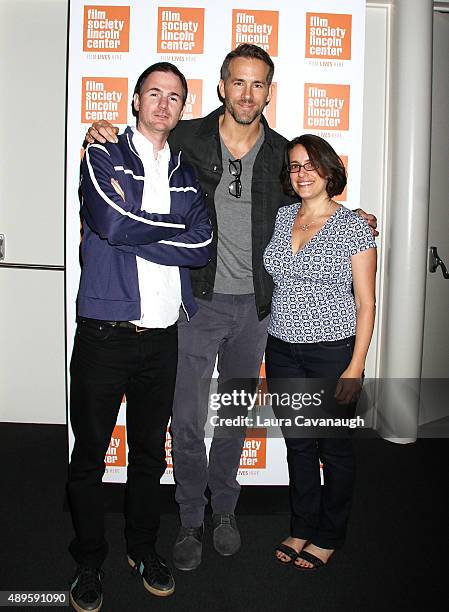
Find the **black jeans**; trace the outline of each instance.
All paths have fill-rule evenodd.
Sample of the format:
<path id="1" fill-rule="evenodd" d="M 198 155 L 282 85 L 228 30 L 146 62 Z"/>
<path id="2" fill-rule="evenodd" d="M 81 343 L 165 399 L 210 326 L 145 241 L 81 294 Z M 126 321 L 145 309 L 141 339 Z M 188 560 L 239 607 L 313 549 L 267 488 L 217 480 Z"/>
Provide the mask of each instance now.
<path id="1" fill-rule="evenodd" d="M 354 482 L 355 464 L 352 443 L 348 431 L 335 432 L 335 437 L 321 438 L 302 438 L 285 436 L 290 483 L 291 523 L 291 536 L 298 538 L 308 540 L 317 546 L 328 549 L 336 549 L 343 545 L 351 506 Z M 279 393 L 286 389 L 286 380 L 313 378 L 326 379 L 328 388 L 336 382 L 351 360 L 354 344 L 354 337 L 333 342 L 311 343 L 288 343 L 269 335 L 266 352 L 266 372 L 269 391 Z M 325 407 L 325 411 L 334 416 L 339 413 L 340 407 L 336 404 Z M 324 486 L 321 486 L 320 472 L 320 459 L 323 465 Z M 347 415 L 355 409 L 353 405 L 340 410 Z M 334 403 L 333 397 L 329 402 Z"/>
<path id="2" fill-rule="evenodd" d="M 107 554 L 107 545 L 104 535 L 104 512 L 102 490 L 102 479 L 105 469 L 104 459 L 116 421 L 122 399 L 126 394 L 127 405 L 126 416 L 127 440 L 129 449 L 125 509 L 125 532 L 128 554 L 135 558 L 141 558 L 153 550 L 159 525 L 159 497 L 160 479 L 165 469 L 165 449 L 166 429 L 171 413 L 177 366 L 177 329 L 176 324 L 166 329 L 153 329 L 140 333 L 132 329 L 113 327 L 86 318 L 78 322 L 71 364 L 70 417 L 75 439 L 69 471 L 68 494 L 76 537 L 68 548 L 77 562 L 96 567 L 101 566 Z"/>

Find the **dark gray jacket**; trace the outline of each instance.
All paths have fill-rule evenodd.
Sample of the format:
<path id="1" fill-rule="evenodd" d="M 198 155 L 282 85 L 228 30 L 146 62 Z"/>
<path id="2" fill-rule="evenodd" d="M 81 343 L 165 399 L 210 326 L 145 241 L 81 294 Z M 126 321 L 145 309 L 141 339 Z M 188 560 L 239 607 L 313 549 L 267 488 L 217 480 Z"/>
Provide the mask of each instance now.
<path id="1" fill-rule="evenodd" d="M 269 314 L 273 287 L 271 278 L 264 269 L 262 258 L 264 250 L 272 235 L 277 211 L 280 206 L 291 202 L 291 198 L 284 195 L 280 183 L 280 175 L 286 139 L 270 128 L 264 117 L 260 116 L 265 132 L 265 137 L 254 164 L 252 182 L 252 260 L 254 290 L 259 319 L 263 319 Z M 172 132 L 169 138 L 170 146 L 175 150 L 182 150 L 185 156 L 195 167 L 203 192 L 207 209 L 214 228 L 214 251 L 208 266 L 190 271 L 193 291 L 196 298 L 211 299 L 213 294 L 217 262 L 216 250 L 219 231 L 217 220 L 214 199 L 215 190 L 221 178 L 223 171 L 219 133 L 219 116 L 224 113 L 224 107 L 220 107 L 204 118 L 181 121 Z"/>

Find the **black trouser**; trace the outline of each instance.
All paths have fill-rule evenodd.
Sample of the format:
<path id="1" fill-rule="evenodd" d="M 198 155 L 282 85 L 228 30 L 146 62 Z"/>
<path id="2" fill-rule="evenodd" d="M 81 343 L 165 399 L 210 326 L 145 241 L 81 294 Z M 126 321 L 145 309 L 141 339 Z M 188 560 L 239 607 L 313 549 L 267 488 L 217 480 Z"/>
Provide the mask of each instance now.
<path id="1" fill-rule="evenodd" d="M 127 551 L 134 558 L 141 558 L 153 550 L 159 525 L 159 497 L 160 479 L 165 469 L 165 449 L 166 429 L 171 412 L 176 375 L 177 357 L 177 329 L 176 324 L 166 329 L 151 329 L 139 333 L 133 329 L 116 327 L 90 319 L 81 319 L 78 323 L 71 363 L 70 417 L 75 439 L 69 471 L 68 488 L 69 499 L 76 536 L 68 548 L 77 562 L 96 567 L 101 566 L 107 554 L 107 545 L 104 535 L 104 512 L 102 490 L 102 479 L 105 468 L 104 460 L 124 394 L 127 401 L 126 419 L 127 439 L 129 449 L 125 509 Z"/>
<path id="2" fill-rule="evenodd" d="M 311 437 L 307 438 L 291 437 L 292 431 L 284 431 L 290 480 L 291 524 L 291 536 L 307 540 L 322 548 L 333 549 L 343 546 L 353 493 L 355 464 L 349 430 L 329 431 L 330 437 Z M 286 390 L 294 379 L 319 378 L 327 389 L 326 396 L 331 396 L 340 375 L 350 363 L 354 344 L 354 337 L 333 342 L 311 343 L 288 343 L 269 335 L 266 352 L 266 372 L 269 391 L 280 393 Z M 324 407 L 324 414 L 345 417 L 354 412 L 355 405 L 343 407 L 328 399 L 331 404 Z M 323 465 L 324 486 L 321 486 L 319 460 Z M 308 410 L 309 416 L 313 416 L 313 408 Z"/>

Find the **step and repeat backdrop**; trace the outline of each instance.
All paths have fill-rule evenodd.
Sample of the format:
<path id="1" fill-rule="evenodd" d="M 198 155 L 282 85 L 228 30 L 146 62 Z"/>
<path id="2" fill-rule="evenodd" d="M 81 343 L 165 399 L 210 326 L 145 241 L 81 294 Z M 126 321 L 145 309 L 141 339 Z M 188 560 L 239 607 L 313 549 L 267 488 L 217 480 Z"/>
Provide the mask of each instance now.
<path id="1" fill-rule="evenodd" d="M 76 316 L 76 296 L 80 272 L 79 255 L 80 231 L 78 190 L 80 159 L 85 132 L 93 121 L 105 119 L 121 128 L 135 123 L 131 111 L 132 94 L 136 79 L 146 67 L 157 61 L 168 61 L 177 65 L 187 78 L 189 90 L 184 119 L 201 117 L 219 106 L 217 91 L 220 66 L 226 54 L 239 43 L 252 43 L 264 47 L 275 63 L 272 100 L 264 111 L 270 126 L 289 139 L 306 132 L 316 133 L 329 141 L 343 160 L 348 170 L 348 185 L 339 200 L 348 207 L 357 208 L 359 204 L 363 91 L 365 0 L 313 0 L 309 1 L 293 0 L 230 0 L 221 4 L 210 0 L 169 2 L 146 0 L 100 2 L 71 0 L 70 8 L 67 109 L 66 270 L 67 318 L 67 363 L 71 356 Z M 288 482 L 283 439 L 269 437 L 262 427 L 257 431 L 249 430 L 241 460 L 239 480 L 242 484 L 284 484 Z M 105 460 L 107 467 L 104 480 L 108 482 L 125 482 L 127 457 L 125 418 L 126 401 L 125 397 Z M 173 483 L 170 435 L 167 431 L 166 448 L 167 469 L 162 482 Z M 69 451 L 74 439 L 69 431 Z"/>

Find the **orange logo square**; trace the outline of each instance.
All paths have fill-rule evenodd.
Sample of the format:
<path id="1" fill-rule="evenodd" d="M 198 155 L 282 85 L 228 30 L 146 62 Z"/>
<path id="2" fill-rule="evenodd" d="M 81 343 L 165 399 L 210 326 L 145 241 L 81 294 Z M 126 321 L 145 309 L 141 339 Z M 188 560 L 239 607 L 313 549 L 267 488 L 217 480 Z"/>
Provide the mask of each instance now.
<path id="1" fill-rule="evenodd" d="M 305 58 L 317 58 L 343 60 L 351 60 L 351 52 L 352 15 L 346 14 L 312 13 L 306 13 L 306 35 Z"/>
<path id="2" fill-rule="evenodd" d="M 232 46 L 233 50 L 237 45 L 244 43 L 250 43 L 261 47 L 273 57 L 278 56 L 278 27 L 279 11 L 274 11 L 239 9 L 233 9 L 232 14 Z"/>
<path id="3" fill-rule="evenodd" d="M 339 201 L 346 201 L 347 199 L 347 185 L 342 193 L 343 194 L 337 195 L 336 194 L 335 199 Z M 346 155 L 339 155 L 345 167 L 347 173 L 348 169 L 348 156 Z"/>
<path id="4" fill-rule="evenodd" d="M 204 45 L 204 8 L 168 7 L 158 7 L 158 20 L 157 49 L 158 53 L 195 54 L 202 54 Z"/>
<path id="5" fill-rule="evenodd" d="M 242 452 L 240 463 L 240 469 L 266 469 L 266 437 L 267 433 L 265 428 L 248 428 L 246 432 L 246 438 Z"/>
<path id="6" fill-rule="evenodd" d="M 271 128 L 276 128 L 276 115 L 277 93 L 277 83 L 272 82 L 271 89 L 271 98 L 269 104 L 265 107 L 264 112 L 267 120 Z"/>
<path id="7" fill-rule="evenodd" d="M 83 42 L 83 51 L 93 52 L 97 51 L 122 52 L 129 52 L 129 40 L 130 6 L 96 6 L 84 6 L 84 13 Z"/>
<path id="8" fill-rule="evenodd" d="M 123 425 L 116 425 L 113 432 L 108 449 L 105 456 L 105 463 L 107 467 L 126 467 L 126 427 Z"/>
<path id="9" fill-rule="evenodd" d="M 202 117 L 202 95 L 203 79 L 188 79 L 188 94 L 185 106 L 183 115 L 183 119 L 191 119 L 198 118 Z"/>
<path id="10" fill-rule="evenodd" d="M 315 130 L 349 130 L 350 85 L 305 83 L 304 86 L 304 128 Z"/>
<path id="11" fill-rule="evenodd" d="M 256 406 L 264 405 L 264 399 L 268 392 L 268 388 L 267 384 L 266 377 L 265 361 L 263 360 L 261 364 L 259 375 L 259 382 L 256 390 L 257 396 Z"/>
<path id="12" fill-rule="evenodd" d="M 107 120 L 115 124 L 127 124 L 128 90 L 128 79 L 119 77 L 82 77 L 82 96 L 81 123 L 90 123 L 103 119 Z"/>

